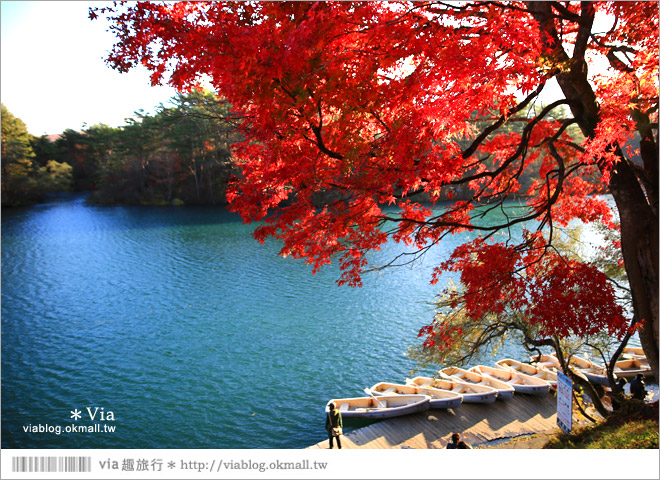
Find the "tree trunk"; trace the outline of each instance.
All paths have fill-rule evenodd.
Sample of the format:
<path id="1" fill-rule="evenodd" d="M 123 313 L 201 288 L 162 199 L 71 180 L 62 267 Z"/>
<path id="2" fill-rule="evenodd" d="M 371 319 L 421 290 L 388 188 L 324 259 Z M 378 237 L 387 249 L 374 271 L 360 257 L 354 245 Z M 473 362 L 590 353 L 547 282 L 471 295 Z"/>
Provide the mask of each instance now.
<path id="1" fill-rule="evenodd" d="M 658 304 L 658 221 L 637 182 L 637 192 L 630 184 L 636 180 L 627 165 L 620 165 L 610 181 L 610 190 L 615 200 L 621 221 L 621 240 L 623 257 L 630 286 L 635 314 L 642 322 L 642 327 L 639 331 L 640 341 L 656 378 L 658 378 Z"/>
<path id="2" fill-rule="evenodd" d="M 654 374 L 658 377 L 658 225 L 656 188 L 645 192 L 619 146 L 611 146 L 621 159 L 611 172 L 609 188 L 617 207 L 621 222 L 621 232 L 622 254 L 630 285 L 635 316 L 644 322 L 639 333 L 641 342 Z M 576 40 L 575 50 L 572 59 L 564 50 L 555 26 L 551 3 L 547 2 L 527 2 L 527 8 L 538 23 L 547 46 L 552 49 L 552 55 L 558 63 L 571 66 L 568 70 L 557 73 L 556 77 L 563 94 L 570 102 L 570 108 L 583 134 L 590 138 L 594 136 L 600 113 L 596 97 L 587 77 L 587 65 L 584 59 L 584 53 L 593 22 L 594 13 L 588 2 L 582 2 L 580 27 Z M 642 132 L 645 144 L 642 154 L 653 154 L 655 158 L 644 158 L 645 166 L 657 164 L 657 152 L 646 145 L 652 140 Z M 650 172 L 650 177 L 657 176 L 657 167 L 654 172 Z M 602 170 L 609 168 L 601 165 Z"/>

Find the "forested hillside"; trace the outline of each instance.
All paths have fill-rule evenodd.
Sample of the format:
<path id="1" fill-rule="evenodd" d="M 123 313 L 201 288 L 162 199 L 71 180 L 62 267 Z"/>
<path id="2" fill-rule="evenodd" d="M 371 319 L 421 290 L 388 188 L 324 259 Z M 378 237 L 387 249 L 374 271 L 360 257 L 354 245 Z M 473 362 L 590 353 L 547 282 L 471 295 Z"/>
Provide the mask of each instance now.
<path id="1" fill-rule="evenodd" d="M 207 91 L 193 91 L 187 94 L 180 94 L 171 100 L 169 106 L 161 105 L 153 116 L 139 112 L 122 127 L 95 125 L 80 131 L 68 129 L 59 135 L 36 137 L 30 135 L 24 123 L 9 113 L 3 105 L 2 156 L 2 176 L 3 207 L 39 202 L 48 192 L 69 190 L 90 191 L 90 202 L 104 204 L 144 204 L 155 205 L 188 204 L 217 204 L 225 202 L 225 190 L 230 176 L 236 173 L 231 161 L 230 146 L 238 137 L 235 120 L 231 118 L 230 106 Z"/>
<path id="2" fill-rule="evenodd" d="M 37 151 L 41 153 L 40 147 L 44 142 L 48 143 L 48 139 L 38 139 L 30 135 L 24 122 L 12 114 L 3 104 L 1 108 L 2 121 L 1 166 L 2 192 L 2 206 L 16 206 L 41 202 L 48 193 L 69 190 L 72 186 L 72 168 L 67 161 L 56 161 L 53 157 L 37 155 Z"/>

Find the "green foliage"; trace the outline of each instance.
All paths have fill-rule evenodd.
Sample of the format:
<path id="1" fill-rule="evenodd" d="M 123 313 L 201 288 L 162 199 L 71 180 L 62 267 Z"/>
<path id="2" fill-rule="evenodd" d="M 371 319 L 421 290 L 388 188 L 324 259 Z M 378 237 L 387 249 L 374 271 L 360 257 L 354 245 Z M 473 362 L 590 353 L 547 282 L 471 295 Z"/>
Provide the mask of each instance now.
<path id="1" fill-rule="evenodd" d="M 73 185 L 73 168 L 69 164 L 62 162 L 58 162 L 54 160 L 49 160 L 45 166 L 38 169 L 38 181 L 40 184 L 40 189 L 47 192 L 57 192 L 70 191 Z"/>
<path id="2" fill-rule="evenodd" d="M 31 137 L 24 122 L 20 119 L 16 118 L 2 103 L 1 107 L 2 129 L 2 165 L 21 162 L 27 159 L 31 160 L 35 156 L 30 143 Z"/>
<path id="3" fill-rule="evenodd" d="M 419 367 L 423 368 L 434 365 L 464 366 L 486 354 L 494 356 L 505 341 L 517 341 L 523 344 L 527 339 L 536 338 L 536 328 L 526 321 L 522 312 L 512 308 L 508 308 L 499 315 L 486 315 L 477 321 L 468 317 L 463 304 L 456 300 L 461 297 L 462 289 L 452 283 L 441 293 L 436 302 L 437 312 L 435 318 L 436 331 L 434 336 L 435 346 L 439 348 L 429 348 L 429 344 L 410 346 L 407 352 L 408 357 L 416 361 Z"/>
<path id="4" fill-rule="evenodd" d="M 35 171 L 33 163 L 34 155 L 30 142 L 31 138 L 23 121 L 17 118 L 2 104 L 1 108 L 2 124 L 1 163 L 2 173 L 2 206 L 13 206 L 37 202 L 41 194 L 38 188 L 38 183 L 35 177 Z"/>
<path id="5" fill-rule="evenodd" d="M 56 150 L 51 142 L 45 137 L 34 137 L 28 133 L 26 125 L 19 119 L 15 117 L 2 105 L 2 206 L 16 206 L 34 203 L 44 200 L 45 194 L 72 190 L 73 182 L 73 167 L 67 163 L 50 158 L 56 154 Z"/>

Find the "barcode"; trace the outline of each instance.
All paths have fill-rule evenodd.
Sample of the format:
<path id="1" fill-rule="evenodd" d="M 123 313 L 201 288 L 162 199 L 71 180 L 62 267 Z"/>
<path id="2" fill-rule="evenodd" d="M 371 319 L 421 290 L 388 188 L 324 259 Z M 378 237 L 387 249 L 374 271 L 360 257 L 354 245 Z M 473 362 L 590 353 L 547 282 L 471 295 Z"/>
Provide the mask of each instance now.
<path id="1" fill-rule="evenodd" d="M 91 472 L 91 457 L 77 457 L 31 456 L 12 457 L 12 472 Z"/>

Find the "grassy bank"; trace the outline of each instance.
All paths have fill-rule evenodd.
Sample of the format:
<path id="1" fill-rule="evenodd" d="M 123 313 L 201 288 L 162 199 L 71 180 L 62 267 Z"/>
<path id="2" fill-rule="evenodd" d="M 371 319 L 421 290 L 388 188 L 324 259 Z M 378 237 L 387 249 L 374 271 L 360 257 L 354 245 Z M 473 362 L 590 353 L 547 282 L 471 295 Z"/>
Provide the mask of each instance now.
<path id="1" fill-rule="evenodd" d="M 581 449 L 658 449 L 659 442 L 658 403 L 645 406 L 640 402 L 631 402 L 625 410 L 619 414 L 610 417 L 594 425 L 585 425 L 576 429 L 569 435 L 562 433 L 551 439 L 543 448 L 566 449 L 574 448 Z"/>
<path id="2" fill-rule="evenodd" d="M 586 422 L 575 425 L 570 435 L 564 433 L 527 435 L 511 439 L 507 441 L 499 441 L 477 447 L 478 448 L 511 449 L 659 449 L 658 403 L 644 406 L 639 402 L 628 406 L 629 410 L 601 421 L 596 424 Z"/>
<path id="3" fill-rule="evenodd" d="M 657 449 L 659 445 L 658 440 L 658 422 L 650 420 L 639 420 L 617 425 L 613 425 L 608 422 L 589 428 L 585 428 L 570 435 L 561 434 L 550 440 L 544 448 L 555 449 L 568 449 L 572 448 L 581 449 Z"/>

